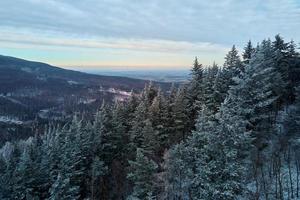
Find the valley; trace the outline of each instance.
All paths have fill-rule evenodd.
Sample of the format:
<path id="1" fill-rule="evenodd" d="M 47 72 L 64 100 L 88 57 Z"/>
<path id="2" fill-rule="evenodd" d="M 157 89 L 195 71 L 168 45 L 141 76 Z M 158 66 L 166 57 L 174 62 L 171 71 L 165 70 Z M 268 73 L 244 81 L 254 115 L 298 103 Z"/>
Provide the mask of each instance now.
<path id="1" fill-rule="evenodd" d="M 28 137 L 29 133 L 23 133 L 30 129 L 25 128 L 35 125 L 41 127 L 37 130 L 43 131 L 43 127 L 47 124 L 53 121 L 62 123 L 71 120 L 74 113 L 83 113 L 87 117 L 91 117 L 101 105 L 103 101 L 110 102 L 117 101 L 124 101 L 130 97 L 132 93 L 139 93 L 149 81 L 145 80 L 116 76 L 108 76 L 91 74 L 60 68 L 43 63 L 29 61 L 7 56 L 0 56 L 0 128 L 2 131 L 0 138 L 0 144 L 11 139 Z M 172 84 L 163 82 L 155 82 L 153 83 L 165 90 L 169 88 Z"/>

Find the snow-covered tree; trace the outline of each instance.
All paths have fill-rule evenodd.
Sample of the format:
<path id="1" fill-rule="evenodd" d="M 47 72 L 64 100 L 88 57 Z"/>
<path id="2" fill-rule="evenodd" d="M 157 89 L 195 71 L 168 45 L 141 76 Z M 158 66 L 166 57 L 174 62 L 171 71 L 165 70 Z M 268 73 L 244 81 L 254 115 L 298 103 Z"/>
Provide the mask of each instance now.
<path id="1" fill-rule="evenodd" d="M 207 68 L 203 82 L 203 95 L 202 93 L 203 99 L 203 105 L 205 105 L 209 109 L 215 112 L 217 112 L 221 104 L 217 101 L 217 95 L 216 97 L 218 91 L 215 91 L 219 88 L 215 87 L 216 85 L 217 77 L 219 69 L 219 68 L 214 62 L 213 66 Z"/>
<path id="2" fill-rule="evenodd" d="M 103 163 L 97 155 L 93 160 L 91 167 L 91 184 L 90 182 L 91 198 L 92 200 L 96 199 L 97 196 L 99 196 L 99 182 L 100 184 L 99 178 L 104 175 L 105 175 L 107 171 L 107 167 L 105 167 L 104 162 Z"/>
<path id="3" fill-rule="evenodd" d="M 170 112 L 169 120 L 170 118 L 171 123 L 169 131 L 170 131 L 169 138 L 172 144 L 179 142 L 181 140 L 185 140 L 190 130 L 189 129 L 189 125 L 191 122 L 190 117 L 188 111 L 188 101 L 186 98 L 186 94 L 187 90 L 184 86 L 180 88 L 179 88 L 177 92 L 174 104 Z"/>
<path id="4" fill-rule="evenodd" d="M 243 57 L 243 61 L 245 64 L 249 64 L 249 62 L 255 52 L 255 48 L 253 48 L 251 40 L 250 39 L 244 49 L 244 51 L 242 55 Z"/>
<path id="5" fill-rule="evenodd" d="M 144 102 L 142 100 L 136 109 L 135 113 L 135 117 L 132 122 L 132 126 L 130 132 L 130 140 L 129 147 L 131 151 L 135 151 L 136 148 L 141 146 L 143 142 L 143 134 L 142 136 L 143 127 L 145 126 L 145 122 L 147 118 L 147 108 L 145 103 Z"/>
<path id="6" fill-rule="evenodd" d="M 204 70 L 202 64 L 199 64 L 197 57 L 196 57 L 194 61 L 193 67 L 191 71 L 191 79 L 189 84 L 188 85 L 187 97 L 188 103 L 188 110 L 190 118 L 192 122 L 190 129 L 191 129 L 195 128 L 193 126 L 195 121 L 197 117 L 198 111 L 200 110 L 201 106 L 203 103 L 202 95 L 203 91 L 203 76 Z"/>
<path id="7" fill-rule="evenodd" d="M 181 143 L 172 147 L 166 154 L 165 161 L 165 165 L 166 171 L 164 179 L 165 180 L 164 187 L 165 187 L 164 196 L 167 199 L 190 199 L 191 192 L 191 188 L 193 184 L 193 180 L 195 175 L 193 170 L 194 162 L 193 164 L 194 158 L 193 154 L 197 152 L 191 151 L 194 149 L 184 145 L 187 143 Z"/>
<path id="8" fill-rule="evenodd" d="M 73 200 L 80 199 L 79 196 L 79 187 L 77 186 L 71 186 L 70 183 L 70 179 L 65 177 L 59 173 L 56 180 L 50 189 L 50 195 L 49 200 Z"/>
<path id="9" fill-rule="evenodd" d="M 152 160 L 145 156 L 142 149 L 138 148 L 137 147 L 136 154 L 136 159 L 133 161 L 129 161 L 130 167 L 130 172 L 127 176 L 127 178 L 133 182 L 134 186 L 133 191 L 129 199 L 145 199 L 151 195 L 152 196 L 155 194 L 156 190 L 155 185 L 156 187 L 155 180 L 155 174 L 157 170 L 158 167 L 156 163 Z"/>

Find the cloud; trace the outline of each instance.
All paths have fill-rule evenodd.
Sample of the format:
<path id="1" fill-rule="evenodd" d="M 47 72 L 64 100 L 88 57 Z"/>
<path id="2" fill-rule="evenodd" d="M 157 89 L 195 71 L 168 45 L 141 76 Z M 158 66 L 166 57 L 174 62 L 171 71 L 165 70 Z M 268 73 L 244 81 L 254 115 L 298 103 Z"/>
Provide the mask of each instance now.
<path id="1" fill-rule="evenodd" d="M 42 48 L 63 49 L 63 48 L 94 51 L 100 49 L 111 50 L 120 50 L 169 53 L 178 55 L 183 54 L 191 56 L 204 55 L 212 60 L 222 58 L 229 47 L 234 43 L 241 47 L 251 38 L 255 43 L 267 37 L 272 37 L 279 32 L 287 39 L 300 40 L 300 4 L 298 0 L 221 0 L 184 0 L 151 0 L 147 1 L 135 0 L 82 0 L 78 1 L 70 0 L 0 0 L 0 44 L 16 48 L 19 44 L 20 48 Z"/>
<path id="2" fill-rule="evenodd" d="M 210 43 L 198 42 L 193 43 L 185 41 L 160 40 L 156 39 L 126 39 L 101 37 L 93 38 L 81 38 L 75 37 L 55 36 L 55 37 L 47 35 L 39 34 L 33 34 L 29 35 L 26 32 L 22 33 L 16 33 L 12 30 L 5 32 L 0 32 L 0 42 L 5 43 L 21 44 L 29 46 L 40 46 L 62 48 L 70 48 L 101 49 L 123 49 L 135 51 L 151 51 L 156 52 L 179 53 L 192 53 L 207 52 L 211 53 L 220 52 L 224 53 L 229 49 L 224 46 Z"/>
<path id="3" fill-rule="evenodd" d="M 300 7 L 296 0 L 247 0 L 243 1 L 237 0 L 226 0 L 222 1 L 216 0 L 203 1 L 189 0 L 184 1 L 178 0 L 154 0 L 148 1 L 126 0 L 105 0 L 101 1 L 95 0 L 83 0 L 79 1 L 67 0 L 2 0 L 0 3 L 0 16 L 1 26 L 5 26 L 19 28 L 24 28 L 32 30 L 55 31 L 61 33 L 79 35 L 92 36 L 147 39 L 154 39 L 197 42 L 204 42 L 230 44 L 236 41 L 252 38 L 257 39 L 273 35 L 280 32 L 288 37 L 300 37 L 298 26 L 300 22 Z"/>

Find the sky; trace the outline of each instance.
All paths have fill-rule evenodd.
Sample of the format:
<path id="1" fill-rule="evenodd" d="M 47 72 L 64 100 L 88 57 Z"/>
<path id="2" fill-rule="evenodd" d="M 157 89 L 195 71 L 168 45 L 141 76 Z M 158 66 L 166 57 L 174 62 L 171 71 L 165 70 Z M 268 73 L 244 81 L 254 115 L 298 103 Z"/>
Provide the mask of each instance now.
<path id="1" fill-rule="evenodd" d="M 192 65 L 194 57 L 198 56 L 200 62 L 208 66 L 214 62 L 222 64 L 226 53 L 234 43 L 240 50 L 250 38 L 255 43 L 279 33 L 287 40 L 294 39 L 298 44 L 300 40 L 300 0 L 0 0 L 0 54 L 18 57 L 31 60 L 46 62 L 50 64 L 68 68 L 91 69 L 178 69 L 187 69 Z"/>

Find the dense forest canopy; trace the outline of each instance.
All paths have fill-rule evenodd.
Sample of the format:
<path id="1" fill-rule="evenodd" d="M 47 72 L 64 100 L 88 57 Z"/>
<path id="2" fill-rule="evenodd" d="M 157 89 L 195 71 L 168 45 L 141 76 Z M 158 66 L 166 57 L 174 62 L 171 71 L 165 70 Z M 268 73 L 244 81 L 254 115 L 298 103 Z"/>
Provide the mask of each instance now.
<path id="1" fill-rule="evenodd" d="M 179 87 L 173 86 L 167 93 L 149 83 L 140 95 L 133 95 L 125 102 L 103 103 L 91 121 L 82 118 L 80 114 L 76 115 L 71 122 L 64 125 L 49 124 L 44 134 L 37 134 L 27 140 L 8 142 L 1 148 L 0 163 L 0 199 L 32 200 L 43 199 L 55 200 L 80 199 L 119 199 L 214 200 L 255 199 L 300 199 L 300 84 L 300 55 L 294 42 L 287 42 L 277 34 L 274 40 L 267 39 L 255 46 L 249 40 L 241 54 L 234 45 L 226 56 L 224 65 L 203 66 L 195 59 L 191 72 L 191 80 Z"/>

